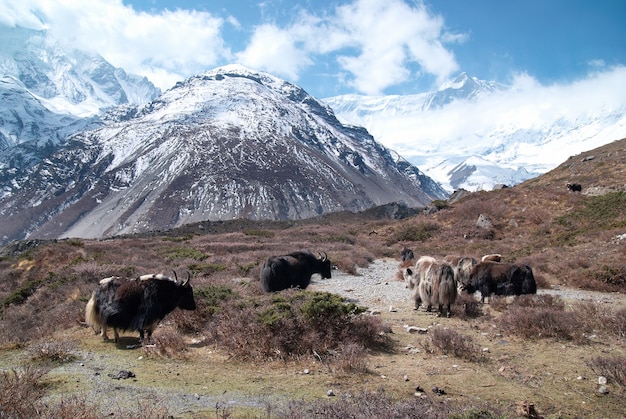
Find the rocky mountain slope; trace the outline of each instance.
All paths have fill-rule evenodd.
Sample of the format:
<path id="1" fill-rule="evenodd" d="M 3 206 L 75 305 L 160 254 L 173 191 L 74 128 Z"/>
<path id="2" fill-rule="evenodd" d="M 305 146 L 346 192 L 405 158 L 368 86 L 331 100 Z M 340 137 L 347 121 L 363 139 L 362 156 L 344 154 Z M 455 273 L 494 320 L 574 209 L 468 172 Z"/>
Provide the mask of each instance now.
<path id="1" fill-rule="evenodd" d="M 381 204 L 401 201 L 410 206 L 422 206 L 447 194 L 441 187 L 400 156 L 377 143 L 365 129 L 341 124 L 330 109 L 296 86 L 274 77 L 238 66 L 227 66 L 191 78 L 177 85 L 146 105 L 115 108 L 100 118 L 98 128 L 78 133 L 67 140 L 65 147 L 16 179 L 0 201 L 0 238 L 4 241 L 23 238 L 85 237 L 93 238 L 171 228 L 191 222 L 239 218 L 260 219 L 300 219 L 341 210 L 359 211 Z"/>

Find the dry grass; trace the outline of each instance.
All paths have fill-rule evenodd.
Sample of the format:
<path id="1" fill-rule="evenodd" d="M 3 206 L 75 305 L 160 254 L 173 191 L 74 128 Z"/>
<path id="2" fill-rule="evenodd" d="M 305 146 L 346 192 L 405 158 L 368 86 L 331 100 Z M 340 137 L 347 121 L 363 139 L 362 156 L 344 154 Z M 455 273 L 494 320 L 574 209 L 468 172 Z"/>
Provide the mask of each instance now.
<path id="1" fill-rule="evenodd" d="M 42 377 L 48 373 L 49 369 L 40 367 L 27 366 L 21 369 L 13 369 L 10 371 L 3 371 L 0 376 L 0 417 L 15 418 L 25 418 L 38 416 L 36 404 L 43 396 L 46 390 L 42 382 Z"/>

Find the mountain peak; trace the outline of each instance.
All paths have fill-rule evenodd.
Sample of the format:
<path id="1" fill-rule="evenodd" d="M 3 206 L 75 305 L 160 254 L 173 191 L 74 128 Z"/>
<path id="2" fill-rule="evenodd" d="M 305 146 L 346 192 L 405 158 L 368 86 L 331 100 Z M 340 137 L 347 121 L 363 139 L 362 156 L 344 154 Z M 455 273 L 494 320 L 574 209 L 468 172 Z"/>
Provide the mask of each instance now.
<path id="1" fill-rule="evenodd" d="M 475 83 L 475 79 L 469 77 L 467 73 L 463 72 L 452 80 L 447 81 L 441 84 L 437 90 L 440 91 L 444 91 L 450 89 L 460 89 L 464 87 L 467 83 L 471 82 Z"/>
<path id="2" fill-rule="evenodd" d="M 297 86 L 265 73 L 254 71 L 238 65 L 229 65 L 188 78 L 143 107 L 117 109 L 101 119 L 98 128 L 74 134 L 60 151 L 45 159 L 37 169 L 23 177 L 24 188 L 9 190 L 0 201 L 0 211 L 6 221 L 0 224 L 0 239 L 72 237 L 102 237 L 177 227 L 187 223 L 245 218 L 250 219 L 301 219 L 337 211 L 360 211 L 376 206 L 398 201 L 415 208 L 446 196 L 445 191 L 417 168 L 380 144 L 364 128 L 340 124 L 331 110 Z"/>

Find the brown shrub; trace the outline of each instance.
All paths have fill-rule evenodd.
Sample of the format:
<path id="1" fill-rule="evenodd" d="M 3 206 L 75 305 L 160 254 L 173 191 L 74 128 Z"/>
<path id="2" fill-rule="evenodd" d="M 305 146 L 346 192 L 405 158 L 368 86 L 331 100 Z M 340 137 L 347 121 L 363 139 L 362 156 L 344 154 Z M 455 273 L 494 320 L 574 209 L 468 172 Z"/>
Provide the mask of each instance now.
<path id="1" fill-rule="evenodd" d="M 156 355 L 167 358 L 180 359 L 184 359 L 187 357 L 188 351 L 187 345 L 182 336 L 170 327 L 163 327 L 158 329 L 156 333 L 151 337 L 150 342 L 144 343 L 143 348 L 147 356 Z"/>
<path id="2" fill-rule="evenodd" d="M 440 353 L 453 356 L 464 359 L 471 362 L 477 362 L 483 360 L 482 352 L 479 347 L 475 344 L 470 336 L 464 335 L 459 333 L 454 330 L 440 327 L 436 327 L 431 330 L 431 334 L 430 338 L 422 341 L 422 346 L 427 352 L 434 353 Z"/>
<path id="3" fill-rule="evenodd" d="M 64 363 L 72 360 L 76 357 L 71 352 L 77 348 L 77 342 L 73 340 L 58 340 L 45 340 L 33 343 L 28 347 L 28 351 L 31 360 L 40 363 Z"/>
<path id="4" fill-rule="evenodd" d="M 446 404 L 435 402 L 428 398 L 404 398 L 397 401 L 385 394 L 382 389 L 375 392 L 365 392 L 355 395 L 346 395 L 335 400 L 316 400 L 312 401 L 296 400 L 290 401 L 285 408 L 277 409 L 275 416 L 278 419 L 302 419 L 316 417 L 332 419 L 357 418 L 408 418 L 441 419 L 449 417 L 450 409 Z"/>
<path id="5" fill-rule="evenodd" d="M 345 373 L 366 373 L 368 369 L 367 357 L 368 351 L 361 345 L 353 343 L 341 343 L 335 351 L 332 360 L 337 369 Z"/>
<path id="6" fill-rule="evenodd" d="M 49 402 L 41 404 L 38 408 L 38 418 L 51 419 L 63 418 L 84 419 L 97 419 L 103 417 L 99 412 L 100 406 L 88 402 L 85 396 L 75 396 L 64 397 L 60 400 L 56 402 Z"/>
<path id="7" fill-rule="evenodd" d="M 235 356 L 250 359 L 283 359 L 316 353 L 321 356 L 329 356 L 343 344 L 355 344 L 367 349 L 386 349 L 391 343 L 383 333 L 385 329 L 378 318 L 361 314 L 365 310 L 350 303 L 345 303 L 343 298 L 335 294 L 288 290 L 283 293 L 227 300 L 212 318 L 208 327 L 211 339 Z"/>
<path id="8" fill-rule="evenodd" d="M 45 392 L 45 387 L 41 384 L 41 379 L 49 370 L 44 368 L 38 367 L 27 366 L 20 370 L 3 371 L 0 375 L 0 417 L 15 418 L 20 418 L 37 417 L 36 402 L 44 396 Z"/>
<path id="9" fill-rule="evenodd" d="M 597 357 L 588 361 L 587 364 L 597 375 L 606 377 L 609 381 L 617 384 L 626 389 L 626 356 L 622 356 L 620 357 L 611 358 L 605 357 Z"/>
<path id="10" fill-rule="evenodd" d="M 467 294 L 466 292 L 459 293 L 454 305 L 451 308 L 453 316 L 457 317 L 463 320 L 472 319 L 477 318 L 483 315 L 482 304 L 472 296 Z"/>

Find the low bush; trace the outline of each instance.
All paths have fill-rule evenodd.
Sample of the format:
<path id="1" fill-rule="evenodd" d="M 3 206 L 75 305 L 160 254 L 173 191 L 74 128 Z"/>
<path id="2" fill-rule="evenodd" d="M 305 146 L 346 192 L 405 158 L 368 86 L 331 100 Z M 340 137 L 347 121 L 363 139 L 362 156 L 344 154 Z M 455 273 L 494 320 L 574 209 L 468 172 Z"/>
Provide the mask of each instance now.
<path id="1" fill-rule="evenodd" d="M 597 375 L 606 377 L 609 382 L 615 383 L 624 388 L 626 388 L 626 356 L 612 358 L 606 357 L 596 357 L 588 361 L 587 364 Z"/>
<path id="2" fill-rule="evenodd" d="M 534 338 L 551 337 L 559 339 L 574 340 L 581 343 L 587 342 L 587 336 L 598 333 L 603 333 L 619 337 L 626 337 L 626 309 L 615 310 L 593 302 L 579 302 L 566 309 L 565 303 L 558 297 L 544 294 L 542 295 L 524 295 L 516 297 L 507 308 L 506 312 L 498 319 L 499 326 L 507 333 L 526 338 Z"/>
<path id="3" fill-rule="evenodd" d="M 167 358 L 180 359 L 186 359 L 188 351 L 187 344 L 180 334 L 168 327 L 164 327 L 159 329 L 152 337 L 149 343 L 142 346 L 147 356 L 156 355 Z"/>
<path id="4" fill-rule="evenodd" d="M 85 396 L 73 395 L 75 396 L 65 396 L 58 401 L 42 403 L 37 412 L 37 417 L 40 419 L 55 419 L 62 418 L 85 419 L 97 419 L 103 417 L 99 412 L 100 406 L 88 402 Z"/>
<path id="5" fill-rule="evenodd" d="M 454 330 L 440 327 L 436 327 L 431 330 L 431 336 L 422 341 L 422 346 L 427 352 L 434 353 L 441 353 L 447 355 L 452 355 L 458 358 L 461 358 L 471 362 L 476 362 L 484 360 L 480 347 L 475 344 L 470 336 L 459 333 Z"/>
<path id="6" fill-rule="evenodd" d="M 247 359 L 251 358 L 268 359 L 284 359 L 314 354 L 329 359 L 339 352 L 346 352 L 346 345 L 339 351 L 341 345 L 355 344 L 367 350 L 382 350 L 390 347 L 390 342 L 384 333 L 385 329 L 379 318 L 363 314 L 365 309 L 352 303 L 346 303 L 344 298 L 334 294 L 293 290 L 289 290 L 282 293 L 244 298 L 234 298 L 221 305 L 220 310 L 215 313 L 208 327 L 211 339 L 235 356 Z M 355 347 L 348 347 L 353 355 L 347 356 L 353 358 L 357 352 Z"/>
<path id="7" fill-rule="evenodd" d="M 45 393 L 45 388 L 40 379 L 50 370 L 39 367 L 27 366 L 19 370 L 13 369 L 9 371 L 3 371 L 0 375 L 0 417 L 5 418 L 22 418 L 37 417 L 36 402 L 40 400 Z"/>
<path id="8" fill-rule="evenodd" d="M 420 221 L 419 223 L 408 225 L 404 225 L 402 229 L 396 232 L 387 239 L 387 244 L 390 245 L 400 242 L 421 242 L 428 239 L 440 230 L 441 226 L 437 222 L 431 221 Z"/>
<path id="9" fill-rule="evenodd" d="M 71 352 L 77 348 L 77 342 L 72 340 L 43 340 L 31 344 L 28 348 L 28 352 L 32 361 L 45 364 L 49 363 L 53 363 L 55 364 L 68 362 L 75 359 L 75 355 Z"/>
<path id="10" fill-rule="evenodd" d="M 559 339 L 573 340 L 580 332 L 575 317 L 561 309 L 553 307 L 528 307 L 511 305 L 506 313 L 499 317 L 497 322 L 504 332 L 527 339 L 551 337 Z"/>
<path id="11" fill-rule="evenodd" d="M 451 308 L 453 316 L 457 317 L 464 320 L 477 318 L 482 316 L 484 314 L 482 310 L 482 304 L 472 296 L 469 295 L 465 292 L 463 292 L 458 295 L 454 305 L 453 304 Z"/>
<path id="12" fill-rule="evenodd" d="M 359 418 L 408 418 L 441 419 L 449 417 L 450 409 L 446 404 L 437 403 L 428 398 L 408 398 L 396 400 L 385 394 L 383 390 L 372 392 L 365 392 L 355 395 L 347 395 L 334 400 L 323 400 L 307 401 L 301 400 L 291 401 L 282 409 L 276 409 L 275 415 L 276 419 L 300 419 L 316 417 L 330 419 Z"/>

